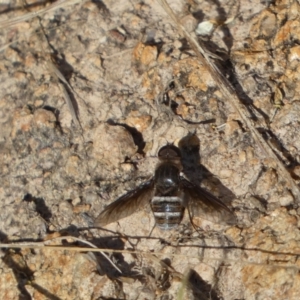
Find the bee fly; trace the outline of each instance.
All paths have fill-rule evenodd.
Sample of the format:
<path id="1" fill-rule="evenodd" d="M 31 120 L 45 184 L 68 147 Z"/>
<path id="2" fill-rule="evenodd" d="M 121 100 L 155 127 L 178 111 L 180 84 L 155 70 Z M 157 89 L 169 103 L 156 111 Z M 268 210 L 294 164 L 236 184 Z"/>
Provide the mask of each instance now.
<path id="1" fill-rule="evenodd" d="M 160 229 L 165 230 L 173 229 L 179 225 L 183 217 L 184 211 L 187 208 L 191 222 L 193 217 L 198 217 L 217 223 L 233 224 L 236 222 L 234 213 L 220 200 L 199 186 L 192 183 L 180 175 L 182 167 L 181 162 L 181 155 L 179 149 L 172 145 L 166 145 L 159 150 L 158 155 L 159 162 L 156 168 L 154 176 L 150 180 L 143 183 L 135 189 L 128 192 L 106 207 L 97 218 L 95 222 L 95 226 L 103 226 L 128 216 L 139 210 L 147 208 L 151 208 L 157 225 Z"/>

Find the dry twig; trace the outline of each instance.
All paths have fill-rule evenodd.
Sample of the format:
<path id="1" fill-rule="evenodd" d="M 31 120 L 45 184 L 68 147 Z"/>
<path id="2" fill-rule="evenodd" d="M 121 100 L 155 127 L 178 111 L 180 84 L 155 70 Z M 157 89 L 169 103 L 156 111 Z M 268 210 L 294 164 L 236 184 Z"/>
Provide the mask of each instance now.
<path id="1" fill-rule="evenodd" d="M 0 29 L 4 29 L 18 24 L 29 20 L 35 17 L 40 16 L 44 14 L 53 10 L 55 10 L 61 7 L 65 7 L 76 4 L 83 1 L 84 0 L 60 0 L 56 2 L 55 2 L 47 7 L 38 11 L 28 13 L 22 16 L 20 16 L 3 21 L 0 22 Z"/>
<path id="2" fill-rule="evenodd" d="M 74 106 L 66 89 L 64 85 L 65 84 L 69 89 L 71 91 L 75 93 L 75 92 L 63 75 L 53 63 L 48 60 L 46 61 L 47 65 L 50 71 L 55 77 L 56 78 L 60 88 L 61 89 L 65 100 L 71 114 L 74 124 L 82 129 L 82 127 L 79 119 Z M 61 81 L 62 83 L 59 82 Z"/>
<path id="3" fill-rule="evenodd" d="M 116 270 L 122 274 L 122 272 L 111 260 L 101 249 L 99 249 L 93 244 L 89 242 L 82 239 L 71 236 L 62 236 L 58 237 L 55 237 L 45 241 L 41 242 L 34 242 L 16 243 L 4 244 L 0 243 L 0 248 L 24 248 L 31 249 L 38 248 L 64 250 L 71 250 L 76 249 L 78 249 L 73 251 L 88 252 L 86 251 L 93 252 L 98 252 L 102 254 L 112 265 Z M 59 246 L 47 245 L 51 242 L 56 241 L 66 240 L 68 239 L 72 239 L 87 245 L 93 248 L 93 249 L 86 248 L 82 247 L 73 247 Z M 97 251 L 92 251 L 95 249 Z"/>
<path id="4" fill-rule="evenodd" d="M 94 245 L 84 240 L 70 236 L 65 236 L 63 237 L 57 237 L 41 242 L 4 243 L 0 243 L 0 248 L 7 249 L 48 249 L 56 251 L 65 250 L 79 252 L 99 252 L 109 260 L 117 270 L 121 272 L 111 261 L 105 254 L 104 252 L 111 253 L 122 253 L 138 255 L 143 255 L 157 261 L 156 257 L 163 257 L 167 254 L 163 252 L 148 252 L 136 250 L 124 250 L 112 249 L 98 248 Z M 225 258 L 205 257 L 205 262 L 212 261 L 220 261 L 228 263 L 234 263 L 238 262 L 240 266 L 254 265 L 267 267 L 274 268 L 279 268 L 290 269 L 300 271 L 300 267 L 294 264 L 289 263 L 283 264 L 270 264 L 270 261 L 266 262 L 260 262 L 241 260 L 237 260 Z M 246 256 L 247 252 L 250 258 L 251 252 L 256 251 L 269 254 L 275 256 L 298 257 L 300 253 L 282 252 L 271 251 L 262 249 L 255 248 L 253 249 L 241 248 Z M 72 239 L 86 244 L 91 246 L 93 248 L 77 247 L 71 246 L 51 245 L 47 245 L 51 242 L 55 240 L 66 240 L 68 239 Z M 169 256 L 180 257 L 186 259 L 187 255 L 186 254 L 168 253 Z M 188 255 L 189 258 L 193 258 L 201 260 L 201 257 L 198 256 Z M 210 248 L 210 246 L 206 244 L 206 248 Z M 236 249 L 240 249 L 237 246 Z"/>
<path id="5" fill-rule="evenodd" d="M 256 128 L 251 119 L 247 117 L 247 112 L 245 108 L 239 99 L 234 89 L 228 81 L 211 60 L 209 56 L 201 45 L 188 33 L 184 27 L 179 21 L 177 17 L 166 1 L 167 0 L 157 0 L 173 21 L 178 29 L 186 39 L 197 56 L 201 64 L 206 67 L 210 74 L 215 80 L 225 98 L 235 109 L 238 113 L 241 119 L 248 128 L 257 144 L 263 151 L 266 157 L 271 158 L 276 162 L 280 176 L 285 179 L 289 185 L 289 187 L 295 198 L 296 202 L 300 202 L 300 192 L 298 187 L 295 183 L 290 174 L 286 169 L 282 162 L 279 160 L 267 142 L 263 138 Z"/>

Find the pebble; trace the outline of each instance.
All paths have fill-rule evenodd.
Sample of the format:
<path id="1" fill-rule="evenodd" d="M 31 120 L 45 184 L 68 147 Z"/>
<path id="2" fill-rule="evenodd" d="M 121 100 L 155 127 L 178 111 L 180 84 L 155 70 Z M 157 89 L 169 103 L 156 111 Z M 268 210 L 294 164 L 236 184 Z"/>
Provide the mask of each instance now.
<path id="1" fill-rule="evenodd" d="M 200 23 L 199 22 L 195 31 L 196 34 L 202 36 L 207 36 L 211 35 L 216 26 L 217 25 L 210 21 L 204 21 Z"/>
<path id="2" fill-rule="evenodd" d="M 291 205 L 294 201 L 294 200 L 293 196 L 289 193 L 288 192 L 284 194 L 285 195 L 280 196 L 279 201 L 281 206 L 286 206 Z"/>
<path id="3" fill-rule="evenodd" d="M 156 61 L 158 54 L 157 47 L 155 46 L 150 46 L 146 45 L 141 42 L 139 42 L 133 51 L 133 56 L 135 61 L 145 66 L 147 66 Z"/>
<path id="4" fill-rule="evenodd" d="M 67 163 L 66 161 L 66 170 L 67 174 L 74 176 L 78 176 L 78 175 L 80 171 L 78 167 L 79 163 L 79 159 L 80 160 L 78 156 L 70 156 L 68 159 Z"/>
<path id="5" fill-rule="evenodd" d="M 180 80 L 184 80 L 186 88 L 193 88 L 196 90 L 207 91 L 209 87 L 215 86 L 215 82 L 212 78 L 210 74 L 205 67 L 201 65 L 197 59 L 193 58 L 186 58 L 188 59 L 183 59 L 175 63 L 173 67 L 173 74 L 175 78 L 183 78 Z"/>
<path id="6" fill-rule="evenodd" d="M 298 60 L 299 62 L 300 58 L 300 46 L 295 46 L 290 49 L 290 53 L 288 59 L 290 62 L 294 60 Z"/>
<path id="7" fill-rule="evenodd" d="M 225 131 L 225 135 L 230 136 L 235 132 L 240 130 L 240 127 L 237 121 L 228 121 L 226 124 Z"/>
<path id="8" fill-rule="evenodd" d="M 137 111 L 132 111 L 126 119 L 125 122 L 128 125 L 135 128 L 140 132 L 142 132 L 146 130 L 151 124 L 152 120 L 152 117 L 149 115 L 139 115 L 141 114 Z"/>
<path id="9" fill-rule="evenodd" d="M 120 126 L 116 126 L 105 124 L 100 124 L 95 131 L 94 135 L 93 140 L 94 145 L 93 154 L 96 159 L 104 164 L 109 165 L 116 167 L 119 167 L 120 164 L 124 162 L 126 158 L 129 158 L 135 154 L 137 147 L 134 143 L 133 139 L 131 135 L 124 127 Z"/>
<path id="10" fill-rule="evenodd" d="M 275 170 L 271 169 L 268 169 L 267 171 L 262 174 L 262 175 L 258 180 L 258 181 L 256 185 L 256 193 L 259 195 L 263 195 L 270 192 L 275 188 L 278 180 L 278 176 Z"/>
<path id="11" fill-rule="evenodd" d="M 77 214 L 82 213 L 89 212 L 91 207 L 91 205 L 89 204 L 85 204 L 81 205 L 77 205 L 73 207 L 73 213 Z"/>
<path id="12" fill-rule="evenodd" d="M 33 115 L 31 113 L 28 109 L 20 109 L 15 111 L 13 115 L 13 121 L 12 119 L 13 125 L 11 133 L 12 138 L 15 138 L 17 134 L 18 131 L 26 132 L 30 130 L 31 130 L 31 123 L 33 119 Z"/>
<path id="13" fill-rule="evenodd" d="M 56 118 L 54 114 L 50 111 L 43 109 L 37 109 L 34 113 L 34 121 L 37 127 L 45 127 L 54 128 L 56 125 Z"/>

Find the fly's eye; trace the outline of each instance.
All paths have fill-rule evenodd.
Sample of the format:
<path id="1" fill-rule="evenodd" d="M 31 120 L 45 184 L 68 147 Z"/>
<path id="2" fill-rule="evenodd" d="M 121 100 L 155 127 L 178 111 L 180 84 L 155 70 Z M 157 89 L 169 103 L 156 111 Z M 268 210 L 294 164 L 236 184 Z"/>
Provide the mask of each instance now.
<path id="1" fill-rule="evenodd" d="M 172 145 L 166 145 L 159 150 L 158 154 L 158 158 L 163 159 L 179 159 L 181 156 L 180 152 L 178 148 Z"/>

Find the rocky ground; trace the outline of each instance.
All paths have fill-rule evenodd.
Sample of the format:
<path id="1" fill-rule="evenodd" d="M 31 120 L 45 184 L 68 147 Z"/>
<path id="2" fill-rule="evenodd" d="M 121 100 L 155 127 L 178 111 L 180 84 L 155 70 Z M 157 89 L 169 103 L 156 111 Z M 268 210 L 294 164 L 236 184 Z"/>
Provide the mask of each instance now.
<path id="1" fill-rule="evenodd" d="M 289 176 L 283 177 L 274 159 L 265 155 L 231 103 L 222 93 L 215 79 L 202 64 L 157 0 L 135 1 L 63 1 L 61 6 L 27 20 L 17 18 L 52 6 L 56 2 L 18 1 L 3 0 L 0 5 L 0 83 L 0 171 L 0 239 L 2 243 L 47 241 L 47 245 L 63 245 L 72 249 L 35 248 L 1 249 L 0 288 L 3 299 L 165 299 L 299 299 L 300 291 L 299 261 L 300 245 L 298 198 L 290 189 L 290 177 L 298 185 L 300 177 L 299 134 L 300 4 L 294 0 L 260 1 L 256 0 L 226 1 L 170 1 L 172 8 L 188 32 L 198 40 L 233 87 L 256 127 L 288 172 Z M 192 220 L 201 228 L 195 231 L 187 215 L 177 230 L 163 232 L 155 227 L 152 214 L 143 209 L 103 229 L 94 228 L 94 220 L 108 203 L 153 176 L 158 149 L 168 143 L 173 143 L 181 148 L 184 155 L 186 176 L 195 183 L 199 183 L 233 209 L 237 217 L 236 226 L 228 226 L 201 219 Z M 52 240 L 66 234 L 92 243 L 100 248 L 122 250 L 118 253 L 107 253 L 122 273 L 118 272 L 102 254 L 71 251 L 76 247 L 89 247 L 73 239 Z M 194 35 L 198 24 L 211 25 L 215 28 L 209 35 Z"/>

